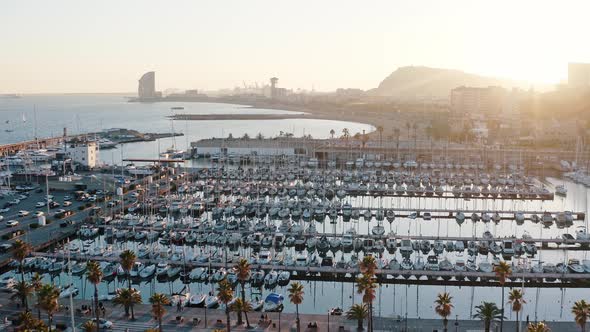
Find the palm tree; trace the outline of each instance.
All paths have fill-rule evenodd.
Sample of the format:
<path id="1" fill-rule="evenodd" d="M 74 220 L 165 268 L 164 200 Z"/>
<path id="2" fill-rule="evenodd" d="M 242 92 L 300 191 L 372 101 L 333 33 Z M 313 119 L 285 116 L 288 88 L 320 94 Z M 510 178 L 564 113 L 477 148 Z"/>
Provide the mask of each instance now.
<path id="1" fill-rule="evenodd" d="M 350 320 L 356 320 L 357 322 L 357 331 L 362 331 L 363 329 L 363 321 L 368 315 L 368 310 L 366 304 L 355 304 L 351 306 L 351 307 L 346 313 L 346 318 Z"/>
<path id="2" fill-rule="evenodd" d="M 137 290 L 133 288 L 132 289 L 124 288 L 120 288 L 116 290 L 116 294 L 113 300 L 113 304 L 124 306 L 125 314 L 128 318 L 129 314 L 129 309 L 135 304 L 140 304 L 142 301 L 141 296 Z"/>
<path id="3" fill-rule="evenodd" d="M 230 331 L 230 312 L 228 304 L 233 298 L 233 290 L 230 283 L 225 279 L 218 283 L 218 292 L 217 296 L 221 302 L 225 304 L 226 322 L 226 328 L 228 332 Z"/>
<path id="4" fill-rule="evenodd" d="M 436 306 L 435 307 L 435 311 L 438 315 L 442 317 L 443 319 L 444 332 L 448 331 L 447 330 L 448 318 L 451 314 L 452 307 L 454 307 L 451 302 L 452 298 L 448 292 L 439 293 L 435 302 Z"/>
<path id="5" fill-rule="evenodd" d="M 47 330 L 47 326 L 39 319 L 35 318 L 30 311 L 26 311 L 19 313 L 18 319 L 21 323 L 20 322 L 19 328 L 23 329 L 25 331 L 45 331 Z"/>
<path id="6" fill-rule="evenodd" d="M 580 300 L 575 302 L 573 307 L 572 308 L 572 314 L 573 312 L 575 318 L 575 322 L 581 327 L 581 331 L 583 332 L 585 331 L 585 327 L 587 320 L 590 315 L 590 304 L 588 303 L 584 300 Z"/>
<path id="7" fill-rule="evenodd" d="M 516 332 L 519 332 L 520 325 L 519 324 L 519 314 L 522 309 L 523 304 L 527 303 L 526 302 L 523 298 L 523 294 L 522 290 L 517 289 L 513 289 L 513 290 L 509 292 L 509 302 L 512 306 L 512 312 L 513 310 L 516 314 Z"/>
<path id="8" fill-rule="evenodd" d="M 376 297 L 375 294 L 376 283 L 375 282 L 372 275 L 367 275 L 369 274 L 363 273 L 357 280 L 357 294 L 363 294 L 362 299 L 363 303 L 365 303 L 368 307 L 368 331 L 371 332 L 373 327 L 372 322 L 372 303 Z"/>
<path id="9" fill-rule="evenodd" d="M 334 139 L 335 131 L 336 130 L 332 129 L 330 131 L 331 138 Z"/>
<path id="10" fill-rule="evenodd" d="M 550 332 L 551 330 L 546 324 L 545 322 L 532 323 L 532 322 L 528 324 L 527 328 L 527 332 Z"/>
<path id="11" fill-rule="evenodd" d="M 12 286 L 13 293 L 11 296 L 11 300 L 20 300 L 22 306 L 27 313 L 29 310 L 28 304 L 28 300 L 34 292 L 34 286 L 26 281 L 20 281 Z"/>
<path id="12" fill-rule="evenodd" d="M 382 147 L 382 138 L 383 130 L 384 130 L 383 126 L 378 126 L 377 128 L 378 134 L 379 132 L 380 147 Z"/>
<path id="13" fill-rule="evenodd" d="M 47 313 L 48 317 L 48 322 L 49 330 L 51 330 L 53 315 L 59 308 L 58 298 L 60 293 L 58 288 L 53 285 L 49 284 L 44 284 L 39 291 L 39 297 L 38 302 L 39 307 Z"/>
<path id="14" fill-rule="evenodd" d="M 19 267 L 21 275 L 21 281 L 25 282 L 24 281 L 24 268 L 23 263 L 25 258 L 29 255 L 32 250 L 31 245 L 19 239 L 18 239 L 13 243 L 12 250 L 12 258 L 19 262 Z"/>
<path id="15" fill-rule="evenodd" d="M 345 139 L 348 139 L 350 136 L 350 132 L 348 128 L 343 128 L 342 133 L 343 133 L 342 137 Z"/>
<path id="16" fill-rule="evenodd" d="M 250 276 L 250 265 L 248 261 L 244 258 L 240 258 L 240 259 L 234 268 L 236 272 L 236 275 L 241 287 L 241 298 L 242 302 L 246 303 L 245 289 L 245 285 L 248 280 Z M 242 324 L 242 319 L 241 312 L 238 312 L 238 324 Z"/>
<path id="17" fill-rule="evenodd" d="M 43 285 L 42 281 L 42 277 L 37 271 L 31 278 L 30 282 L 34 289 L 35 294 L 37 298 L 38 303 L 39 291 Z M 41 317 L 41 312 L 39 307 L 37 306 L 38 314 L 38 318 L 40 321 Z"/>
<path id="18" fill-rule="evenodd" d="M 502 301 L 501 308 L 502 314 L 500 320 L 500 332 L 504 331 L 503 330 L 504 310 L 504 287 L 506 280 L 507 277 L 511 275 L 512 271 L 510 265 L 504 261 L 503 261 L 494 267 L 494 271 L 502 287 Z"/>
<path id="19" fill-rule="evenodd" d="M 375 257 L 371 255 L 365 255 L 359 265 L 361 273 L 372 276 L 374 276 L 377 268 L 377 265 Z"/>
<path id="20" fill-rule="evenodd" d="M 231 307 L 231 310 L 236 312 L 239 314 L 244 313 L 244 314 L 246 321 L 247 328 L 250 328 L 249 320 L 247 314 L 253 310 L 251 303 L 248 301 L 244 301 L 241 299 L 237 299 Z"/>
<path id="21" fill-rule="evenodd" d="M 152 305 L 152 313 L 158 320 L 159 331 L 162 332 L 162 319 L 167 310 L 163 307 L 170 304 L 170 301 L 165 294 L 159 293 L 154 293 L 149 300 Z"/>
<path id="22" fill-rule="evenodd" d="M 412 126 L 412 128 L 414 132 L 414 147 L 416 150 L 417 152 L 417 132 L 416 134 L 417 129 L 417 125 L 415 122 Z"/>
<path id="23" fill-rule="evenodd" d="M 490 332 L 490 326 L 492 321 L 496 321 L 500 320 L 503 315 L 501 311 L 495 303 L 489 302 L 484 302 L 476 307 L 476 313 L 472 318 L 477 318 L 484 321 L 484 326 L 485 332 Z"/>
<path id="24" fill-rule="evenodd" d="M 96 316 L 96 326 L 99 331 L 99 319 L 100 319 L 98 307 L 98 286 L 101 282 L 103 277 L 103 273 L 99 265 L 96 261 L 89 261 L 87 264 L 87 278 L 94 286 L 94 308 Z"/>
<path id="25" fill-rule="evenodd" d="M 297 332 L 301 331 L 300 330 L 300 321 L 298 308 L 299 306 L 303 301 L 303 297 L 304 293 L 303 286 L 302 284 L 298 282 L 293 282 L 295 283 L 292 283 L 288 290 L 291 303 L 295 304 L 296 308 L 296 326 Z"/>
<path id="26" fill-rule="evenodd" d="M 92 332 L 96 331 L 96 327 L 94 321 L 92 320 L 87 320 L 82 326 L 82 330 L 85 332 Z"/>
<path id="27" fill-rule="evenodd" d="M 411 124 L 409 122 L 406 122 L 405 126 L 406 124 L 407 134 L 407 139 L 409 142 L 410 136 L 410 132 Z"/>
<path id="28" fill-rule="evenodd" d="M 124 250 L 120 255 L 121 262 L 120 263 L 127 276 L 128 286 L 129 291 L 131 291 L 132 287 L 131 286 L 131 279 L 130 272 L 134 265 L 136 260 L 136 255 L 133 251 L 129 250 Z M 131 320 L 135 320 L 133 303 L 132 302 L 130 307 L 131 311 Z"/>

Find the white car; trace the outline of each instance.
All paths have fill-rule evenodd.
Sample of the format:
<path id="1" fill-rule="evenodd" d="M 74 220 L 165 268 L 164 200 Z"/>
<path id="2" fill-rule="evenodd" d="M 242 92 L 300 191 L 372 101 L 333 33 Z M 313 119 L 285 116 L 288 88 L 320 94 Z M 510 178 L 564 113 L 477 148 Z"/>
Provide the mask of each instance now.
<path id="1" fill-rule="evenodd" d="M 99 321 L 99 328 L 102 329 L 112 329 L 113 325 L 114 324 L 110 321 L 103 318 L 100 318 Z"/>
<path id="2" fill-rule="evenodd" d="M 23 210 L 22 210 L 18 212 L 18 216 L 20 217 L 24 217 L 29 215 L 29 211 Z"/>
<path id="3" fill-rule="evenodd" d="M 72 205 L 72 202 L 70 201 L 64 201 L 62 205 L 65 207 Z"/>
<path id="4" fill-rule="evenodd" d="M 4 217 L 0 215 L 0 222 L 4 220 Z"/>
<path id="5" fill-rule="evenodd" d="M 10 208 L 2 208 L 1 210 L 0 208 L 0 213 L 5 213 L 10 211 Z"/>
<path id="6" fill-rule="evenodd" d="M 35 207 L 40 208 L 38 207 L 43 207 L 47 204 L 44 202 L 37 202 L 35 206 Z"/>
<path id="7" fill-rule="evenodd" d="M 34 214 L 34 216 L 39 217 L 39 216 L 43 216 L 44 214 L 44 212 L 42 211 L 36 211 Z"/>
<path id="8" fill-rule="evenodd" d="M 10 220 L 6 222 L 7 227 L 14 227 L 18 225 L 20 223 L 16 220 Z"/>

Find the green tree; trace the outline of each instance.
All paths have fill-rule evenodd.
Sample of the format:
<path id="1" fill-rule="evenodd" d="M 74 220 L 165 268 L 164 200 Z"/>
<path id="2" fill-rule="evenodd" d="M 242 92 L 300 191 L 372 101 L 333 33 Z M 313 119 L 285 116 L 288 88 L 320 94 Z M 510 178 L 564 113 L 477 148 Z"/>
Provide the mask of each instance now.
<path id="1" fill-rule="evenodd" d="M 166 312 L 165 306 L 170 304 L 170 301 L 167 296 L 161 293 L 154 293 L 149 300 L 152 306 L 152 313 L 158 320 L 159 331 L 162 332 L 162 319 Z"/>
<path id="2" fill-rule="evenodd" d="M 331 138 L 334 139 L 334 137 L 335 133 L 336 133 L 334 129 L 331 129 L 330 132 Z"/>
<path id="3" fill-rule="evenodd" d="M 368 331 L 371 332 L 373 328 L 372 319 L 372 304 L 375 299 L 375 292 L 376 284 L 373 276 L 363 273 L 357 280 L 357 292 L 362 295 L 362 300 L 368 307 Z"/>
<path id="4" fill-rule="evenodd" d="M 451 315 L 451 311 L 454 306 L 453 306 L 452 302 L 452 298 L 448 292 L 439 293 L 435 301 L 435 312 L 443 318 L 443 322 L 444 332 L 447 332 L 448 317 Z"/>
<path id="5" fill-rule="evenodd" d="M 532 322 L 528 324 L 527 328 L 527 332 L 549 332 L 551 331 L 549 327 L 547 326 L 545 322 L 541 322 L 535 323 Z"/>
<path id="6" fill-rule="evenodd" d="M 99 329 L 99 323 L 100 317 L 98 307 L 98 286 L 101 282 L 103 277 L 103 273 L 99 265 L 96 261 L 89 261 L 87 264 L 87 279 L 93 284 L 94 288 L 94 309 L 96 317 L 96 325 L 98 331 Z"/>
<path id="7" fill-rule="evenodd" d="M 25 281 L 24 274 L 24 262 L 25 258 L 29 255 L 33 248 L 27 243 L 19 239 L 18 239 L 13 243 L 12 250 L 12 258 L 19 262 L 19 268 L 21 275 L 21 281 Z"/>
<path id="8" fill-rule="evenodd" d="M 296 326 L 297 332 L 301 331 L 300 330 L 300 324 L 299 309 L 298 311 L 299 306 L 303 301 L 304 291 L 303 286 L 302 284 L 298 282 L 293 282 L 288 289 L 290 302 L 296 305 Z"/>
<path id="9" fill-rule="evenodd" d="M 572 308 L 572 313 L 574 317 L 576 324 L 580 326 L 582 332 L 585 332 L 585 327 L 587 320 L 590 315 L 590 304 L 588 303 L 584 300 L 580 300 L 575 302 Z"/>
<path id="10" fill-rule="evenodd" d="M 230 283 L 225 279 L 224 279 L 218 283 L 218 291 L 217 296 L 221 302 L 225 305 L 226 321 L 226 326 L 227 332 L 230 332 L 230 309 L 227 304 L 233 299 L 233 290 Z"/>
<path id="11" fill-rule="evenodd" d="M 136 255 L 133 251 L 129 250 L 124 250 L 120 255 L 121 263 L 120 261 L 121 266 L 125 272 L 127 277 L 129 292 L 132 288 L 131 285 L 131 277 L 130 273 L 137 259 Z M 131 319 L 135 321 L 133 302 L 130 306 L 131 314 Z"/>
<path id="12" fill-rule="evenodd" d="M 35 318 L 30 311 L 26 311 L 19 313 L 18 320 L 21 322 L 17 329 L 20 331 L 47 331 L 47 327 L 44 322 L 39 319 Z"/>
<path id="13" fill-rule="evenodd" d="M 504 299 L 505 293 L 504 288 L 506 280 L 507 277 L 511 275 L 512 271 L 510 265 L 504 261 L 503 261 L 494 267 L 494 271 L 498 279 L 498 280 L 502 287 L 502 301 L 501 308 L 502 314 L 500 322 L 500 332 L 504 331 L 503 330 L 504 310 L 504 304 L 505 300 Z"/>
<path id="14" fill-rule="evenodd" d="M 48 324 L 50 331 L 52 325 L 53 317 L 54 313 L 58 311 L 59 307 L 58 299 L 60 294 L 59 290 L 56 286 L 49 284 L 44 284 L 39 291 L 39 295 L 38 304 L 41 309 L 47 313 L 48 317 Z"/>
<path id="15" fill-rule="evenodd" d="M 245 317 L 247 324 L 247 328 L 251 328 L 250 327 L 248 316 L 248 313 L 252 311 L 253 309 L 251 303 L 248 301 L 244 301 L 240 298 L 238 299 L 236 299 L 236 300 L 231 307 L 231 310 L 234 311 L 239 314 L 243 313 Z"/>
<path id="16" fill-rule="evenodd" d="M 477 313 L 473 317 L 481 320 L 484 322 L 484 326 L 485 332 L 490 332 L 491 322 L 500 320 L 503 316 L 501 311 L 495 303 L 487 302 L 483 302 L 483 303 L 475 307 Z"/>
<path id="17" fill-rule="evenodd" d="M 12 286 L 13 293 L 11 296 L 11 300 L 19 300 L 22 306 L 27 312 L 29 311 L 28 302 L 29 298 L 33 295 L 34 291 L 34 286 L 26 281 L 20 281 Z"/>
<path id="18" fill-rule="evenodd" d="M 236 272 L 237 279 L 240 284 L 241 295 L 241 299 L 244 304 L 246 302 L 245 285 L 248 280 L 249 280 L 250 276 L 250 265 L 248 261 L 244 258 L 240 258 L 240 259 L 237 263 L 234 268 Z M 238 325 L 242 324 L 242 317 L 241 312 L 238 312 Z M 250 322 L 247 322 L 248 327 Z"/>
<path id="19" fill-rule="evenodd" d="M 367 318 L 368 316 L 368 310 L 366 304 L 355 304 L 351 306 L 351 307 L 346 313 L 346 318 L 350 320 L 356 320 L 357 322 L 357 330 L 362 332 L 363 328 L 363 320 Z"/>
<path id="20" fill-rule="evenodd" d="M 113 300 L 113 304 L 123 306 L 125 311 L 125 314 L 128 318 L 131 307 L 136 304 L 140 304 L 142 301 L 140 293 L 134 288 L 129 289 L 127 288 L 118 288 L 116 292 L 115 296 Z"/>
<path id="21" fill-rule="evenodd" d="M 42 276 L 38 273 L 36 272 L 31 278 L 31 285 L 32 285 L 37 299 L 37 303 L 38 303 L 39 291 L 43 285 L 42 280 Z M 41 318 L 41 311 L 38 305 L 37 307 L 38 317 L 39 321 Z"/>
<path id="22" fill-rule="evenodd" d="M 513 290 L 509 292 L 509 302 L 512 306 L 512 312 L 513 310 L 516 314 L 516 332 L 519 332 L 520 325 L 519 324 L 519 314 L 522 309 L 523 304 L 527 303 L 526 302 L 523 298 L 523 294 L 522 290 L 517 289 L 513 289 Z"/>

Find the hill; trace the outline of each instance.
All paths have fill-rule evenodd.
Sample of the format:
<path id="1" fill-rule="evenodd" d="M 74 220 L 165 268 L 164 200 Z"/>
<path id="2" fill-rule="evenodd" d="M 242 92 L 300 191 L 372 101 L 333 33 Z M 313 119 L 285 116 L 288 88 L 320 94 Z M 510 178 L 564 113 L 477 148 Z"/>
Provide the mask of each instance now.
<path id="1" fill-rule="evenodd" d="M 474 74 L 467 73 L 457 70 L 434 68 L 419 66 L 410 66 L 399 68 L 382 81 L 377 88 L 370 91 L 373 95 L 403 99 L 411 99 L 419 97 L 448 98 L 451 89 L 463 85 L 476 87 L 499 86 L 507 88 L 517 87 L 528 88 L 523 82 L 514 81 L 482 76 Z"/>

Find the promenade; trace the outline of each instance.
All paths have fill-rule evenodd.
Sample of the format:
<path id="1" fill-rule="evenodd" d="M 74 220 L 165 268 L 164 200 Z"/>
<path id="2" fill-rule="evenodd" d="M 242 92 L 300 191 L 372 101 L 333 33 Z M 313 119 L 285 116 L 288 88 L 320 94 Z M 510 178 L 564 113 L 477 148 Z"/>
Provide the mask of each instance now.
<path id="1" fill-rule="evenodd" d="M 185 308 L 179 313 L 176 307 L 166 307 L 167 311 L 163 319 L 163 331 L 206 331 L 225 330 L 225 315 L 223 309 Z M 113 327 L 110 331 L 123 331 L 140 332 L 150 328 L 157 328 L 158 323 L 151 315 L 151 305 L 147 304 L 136 305 L 134 309 L 136 320 L 132 321 L 125 317 L 123 308 L 114 306 L 109 302 L 104 302 L 106 313 L 105 318 L 113 322 Z M 295 331 L 295 313 L 271 313 L 253 312 L 248 315 L 252 327 L 248 330 L 245 325 L 236 326 L 237 317 L 235 313 L 231 313 L 231 331 Z M 402 331 L 423 332 L 442 331 L 442 319 L 410 319 L 406 322 L 403 318 L 374 317 L 375 331 Z M 310 314 L 301 314 L 301 331 L 305 332 L 320 331 L 324 332 L 335 331 L 356 331 L 356 321 L 347 320 L 344 316 L 330 316 L 326 313 L 322 315 Z M 478 320 L 459 320 L 449 319 L 448 332 L 469 332 L 484 331 L 482 322 Z M 14 315 L 21 311 L 16 304 L 10 301 L 6 295 L 0 298 L 0 318 Z M 54 321 L 71 326 L 71 316 L 65 306 L 70 302 L 66 299 L 60 299 L 60 303 L 63 307 L 54 317 Z M 547 322 L 552 331 L 567 332 L 576 332 L 580 330 L 573 322 Z M 88 320 L 92 319 L 92 315 L 74 314 L 77 331 L 81 331 L 80 326 Z M 516 331 L 516 325 L 514 321 L 504 321 L 504 331 Z M 92 305 L 89 300 L 74 300 L 74 308 L 80 308 L 83 304 Z M 0 323 L 0 331 L 12 331 L 12 326 Z M 317 328 L 307 327 L 310 322 L 317 322 Z M 500 331 L 497 323 L 492 326 L 492 331 Z M 41 318 L 47 322 L 47 314 L 41 313 Z M 37 316 L 37 311 L 33 308 L 33 313 Z M 266 314 L 268 319 L 261 319 Z M 197 324 L 194 319 L 200 320 Z"/>

